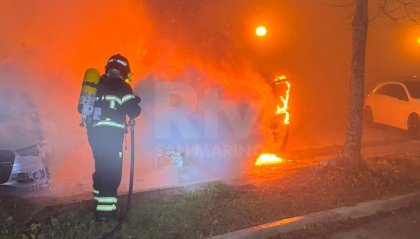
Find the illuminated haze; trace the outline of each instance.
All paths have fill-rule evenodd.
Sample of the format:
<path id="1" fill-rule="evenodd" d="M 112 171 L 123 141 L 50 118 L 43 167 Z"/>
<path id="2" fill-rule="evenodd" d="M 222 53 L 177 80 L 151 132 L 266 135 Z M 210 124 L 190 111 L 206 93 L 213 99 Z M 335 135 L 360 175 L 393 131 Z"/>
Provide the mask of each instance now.
<path id="1" fill-rule="evenodd" d="M 275 73 L 287 74 L 292 82 L 290 148 L 305 148 L 331 144 L 342 144 L 344 137 L 348 81 L 350 74 L 352 7 L 335 7 L 337 1 L 215 0 L 86 1 L 0 0 L 0 84 L 0 101 L 6 103 L 12 93 L 14 107 L 25 108 L 33 104 L 39 113 L 43 137 L 52 145 L 50 163 L 54 193 L 88 191 L 93 164 L 84 129 L 79 127 L 80 117 L 76 109 L 84 69 L 94 67 L 102 71 L 107 58 L 118 52 L 128 57 L 135 77 L 133 88 L 142 98 L 143 115 L 137 121 L 137 188 L 160 186 L 169 182 L 173 176 L 164 170 L 145 176 L 147 169 L 153 162 L 156 146 L 178 144 L 268 146 L 273 142 L 267 121 L 271 116 L 274 101 L 269 84 Z M 370 24 L 367 57 L 367 91 L 381 79 L 419 74 L 418 70 L 420 55 L 418 46 L 413 45 L 420 34 L 420 29 L 407 25 L 392 25 L 385 19 L 379 18 Z M 170 90 L 188 109 L 188 118 L 200 135 L 183 140 L 176 130 L 163 140 L 156 133 L 156 121 L 171 109 L 165 106 L 157 107 L 156 86 L 164 83 L 193 89 L 194 94 L 181 94 L 179 89 Z M 220 99 L 232 103 L 243 117 L 249 109 L 256 119 L 246 139 L 240 139 L 232 132 L 232 125 L 223 110 L 207 114 L 197 108 L 206 93 L 216 89 Z M 201 166 L 194 167 L 192 174 L 202 174 L 209 178 L 226 176 L 250 162 L 254 154 L 217 157 L 198 157 Z M 220 134 L 215 138 L 205 136 L 205 117 L 218 117 Z M 255 26 L 265 24 L 270 32 L 264 40 L 254 36 Z M 1 139 L 17 138 L 1 131 Z M 375 12 L 376 4 L 373 0 L 370 12 Z M 22 103 L 21 94 L 31 103 Z M 12 148 L 10 141 L 1 144 Z M 262 100 L 265 104 L 260 108 L 256 106 Z M 126 160 L 129 154 L 125 151 Z"/>

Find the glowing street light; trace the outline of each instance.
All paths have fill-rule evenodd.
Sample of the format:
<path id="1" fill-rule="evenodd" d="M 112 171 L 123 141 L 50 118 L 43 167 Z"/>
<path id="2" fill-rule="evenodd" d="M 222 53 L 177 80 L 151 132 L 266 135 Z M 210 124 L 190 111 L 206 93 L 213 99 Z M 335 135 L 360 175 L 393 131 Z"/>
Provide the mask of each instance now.
<path id="1" fill-rule="evenodd" d="M 264 26 L 259 26 L 257 27 L 255 32 L 258 37 L 265 37 L 267 34 L 267 28 Z"/>

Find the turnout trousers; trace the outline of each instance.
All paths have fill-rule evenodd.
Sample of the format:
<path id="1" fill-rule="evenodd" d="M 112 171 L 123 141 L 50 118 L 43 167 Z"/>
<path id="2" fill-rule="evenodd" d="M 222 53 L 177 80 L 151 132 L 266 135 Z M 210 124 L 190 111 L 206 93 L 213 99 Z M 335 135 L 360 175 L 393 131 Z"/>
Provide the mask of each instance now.
<path id="1" fill-rule="evenodd" d="M 122 159 L 123 157 L 122 152 L 124 136 L 124 131 L 119 128 L 108 126 L 97 126 L 95 127 L 89 127 L 87 131 L 89 143 L 91 147 L 95 164 L 95 170 L 92 176 L 93 180 L 93 193 L 97 204 L 96 209 L 96 213 L 107 213 L 111 212 L 114 213 L 117 208 L 116 204 L 117 202 L 117 190 L 121 182 L 122 170 Z"/>

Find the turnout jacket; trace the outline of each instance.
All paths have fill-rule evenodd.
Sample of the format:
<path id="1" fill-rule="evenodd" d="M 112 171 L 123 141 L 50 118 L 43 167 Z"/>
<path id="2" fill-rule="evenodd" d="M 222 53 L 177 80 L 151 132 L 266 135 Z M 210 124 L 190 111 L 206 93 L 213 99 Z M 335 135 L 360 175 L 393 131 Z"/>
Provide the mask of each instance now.
<path id="1" fill-rule="evenodd" d="M 108 77 L 104 74 L 100 80 L 97 89 L 97 101 L 95 102 L 94 119 L 93 127 L 100 127 L 100 126 L 120 128 L 124 130 L 126 129 L 126 116 L 133 118 L 137 117 L 140 113 L 140 106 L 138 105 L 140 98 L 133 95 L 133 91 L 130 85 L 125 80 L 115 77 Z"/>

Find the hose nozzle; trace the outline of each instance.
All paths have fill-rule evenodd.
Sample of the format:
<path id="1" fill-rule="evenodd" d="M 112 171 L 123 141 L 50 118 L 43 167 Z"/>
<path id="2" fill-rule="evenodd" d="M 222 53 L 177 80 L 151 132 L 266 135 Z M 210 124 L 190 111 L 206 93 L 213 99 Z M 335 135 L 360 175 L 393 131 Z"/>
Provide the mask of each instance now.
<path id="1" fill-rule="evenodd" d="M 130 127 L 133 128 L 135 125 L 135 120 L 134 119 L 130 119 L 129 122 Z"/>

